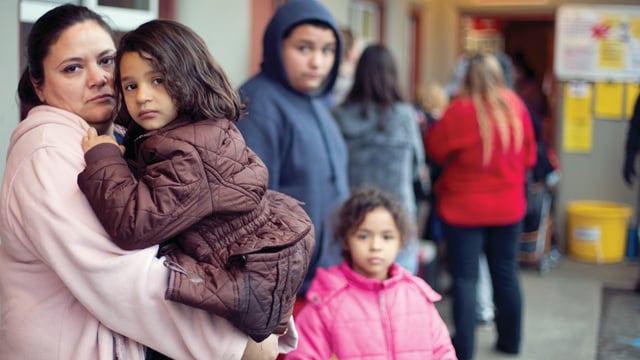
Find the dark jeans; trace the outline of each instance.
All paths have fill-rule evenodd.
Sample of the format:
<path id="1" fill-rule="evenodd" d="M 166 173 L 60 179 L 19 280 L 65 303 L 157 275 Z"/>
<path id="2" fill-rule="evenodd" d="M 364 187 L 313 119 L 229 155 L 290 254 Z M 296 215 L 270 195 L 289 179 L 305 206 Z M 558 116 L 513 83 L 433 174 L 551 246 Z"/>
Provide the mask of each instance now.
<path id="1" fill-rule="evenodd" d="M 498 337 L 496 346 L 498 350 L 509 353 L 518 353 L 520 348 L 522 311 L 522 297 L 519 281 L 518 252 L 522 223 L 503 226 L 467 227 L 444 224 L 444 236 L 447 243 L 447 256 L 452 279 L 452 301 L 455 330 L 453 342 L 459 360 L 472 359 L 474 355 L 476 318 L 475 314 L 476 300 L 476 286 L 478 279 L 479 257 L 483 249 L 486 255 L 493 286 L 493 298 L 496 309 L 495 321 Z"/>

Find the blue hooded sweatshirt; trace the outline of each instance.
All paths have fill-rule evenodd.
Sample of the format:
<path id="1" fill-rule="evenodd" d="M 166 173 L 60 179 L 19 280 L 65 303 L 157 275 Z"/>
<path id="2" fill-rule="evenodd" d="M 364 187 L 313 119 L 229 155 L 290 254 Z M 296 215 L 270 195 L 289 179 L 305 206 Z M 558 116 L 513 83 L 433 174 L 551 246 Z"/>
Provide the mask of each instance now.
<path id="1" fill-rule="evenodd" d="M 262 71 L 239 88 L 243 101 L 248 103 L 248 116 L 236 123 L 249 147 L 257 153 L 269 170 L 269 187 L 289 195 L 303 202 L 303 206 L 315 226 L 315 250 L 305 282 L 299 294 L 305 293 L 317 267 L 334 265 L 341 261 L 340 245 L 333 241 L 332 218 L 337 207 L 349 194 L 347 174 L 347 149 L 341 134 L 324 100 L 330 91 L 336 79 L 341 55 L 341 41 L 337 25 L 328 10 L 316 0 L 292 0 L 281 6 L 273 16 L 264 33 Z M 281 49 L 285 34 L 295 26 L 311 21 L 326 23 L 334 31 L 337 41 L 335 62 L 324 84 L 312 94 L 301 93 L 293 89 L 288 80 L 283 62 Z"/>

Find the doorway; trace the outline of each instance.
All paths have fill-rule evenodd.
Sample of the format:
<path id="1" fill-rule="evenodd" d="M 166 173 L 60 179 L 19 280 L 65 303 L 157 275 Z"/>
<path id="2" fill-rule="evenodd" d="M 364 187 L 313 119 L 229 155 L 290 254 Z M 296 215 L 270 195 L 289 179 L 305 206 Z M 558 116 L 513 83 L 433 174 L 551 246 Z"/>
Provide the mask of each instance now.
<path id="1" fill-rule="evenodd" d="M 531 107 L 539 114 L 542 127 L 542 139 L 547 146 L 555 149 L 555 107 L 553 101 L 555 97 L 555 83 L 553 74 L 554 38 L 554 19 L 516 20 L 504 19 L 501 27 L 504 38 L 504 52 L 509 55 L 516 68 L 523 76 L 515 86 L 516 90 Z"/>
<path id="2" fill-rule="evenodd" d="M 520 94 L 528 105 L 535 111 L 541 125 L 541 138 L 549 148 L 555 149 L 556 140 L 555 131 L 555 106 L 554 102 L 556 87 L 553 73 L 555 20 L 553 14 L 537 15 L 533 17 L 516 14 L 504 15 L 481 15 L 467 14 L 463 16 L 462 29 L 464 47 L 474 49 L 490 51 L 501 51 L 510 57 L 518 74 L 526 77 L 520 76 L 514 85 L 514 90 Z"/>

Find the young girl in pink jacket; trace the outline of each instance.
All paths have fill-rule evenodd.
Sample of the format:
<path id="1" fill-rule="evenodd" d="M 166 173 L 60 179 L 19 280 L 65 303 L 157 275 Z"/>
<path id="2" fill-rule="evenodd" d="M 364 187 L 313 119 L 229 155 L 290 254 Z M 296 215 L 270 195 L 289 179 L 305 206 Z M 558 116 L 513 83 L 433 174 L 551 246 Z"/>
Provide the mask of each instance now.
<path id="1" fill-rule="evenodd" d="M 326 269 L 319 269 L 306 295 L 307 303 L 295 319 L 299 334 L 298 348 L 286 356 L 286 360 L 336 358 L 341 360 L 358 359 L 456 359 L 449 333 L 434 304 L 441 298 L 425 281 L 411 274 L 395 263 L 396 256 L 413 231 L 402 205 L 390 194 L 373 187 L 354 189 L 351 196 L 341 207 L 335 232 L 336 240 L 342 244 L 344 261 L 339 265 Z"/>

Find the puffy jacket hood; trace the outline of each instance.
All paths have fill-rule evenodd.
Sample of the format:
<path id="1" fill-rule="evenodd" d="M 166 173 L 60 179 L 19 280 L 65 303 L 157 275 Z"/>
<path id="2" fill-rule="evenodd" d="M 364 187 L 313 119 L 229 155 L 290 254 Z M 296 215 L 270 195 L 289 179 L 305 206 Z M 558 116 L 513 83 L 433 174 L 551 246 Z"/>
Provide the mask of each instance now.
<path id="1" fill-rule="evenodd" d="M 325 81 L 323 88 L 318 91 L 317 95 L 325 95 L 330 91 L 334 84 L 337 77 L 340 61 L 342 54 L 342 42 L 337 24 L 329 11 L 320 3 L 316 0 L 292 0 L 278 8 L 268 25 L 264 33 L 263 42 L 263 60 L 261 64 L 261 69 L 264 74 L 294 91 L 288 81 L 283 62 L 281 49 L 285 33 L 295 25 L 305 22 L 314 21 L 319 21 L 325 23 L 333 30 L 337 40 L 335 58 L 336 59 L 329 75 Z"/>

